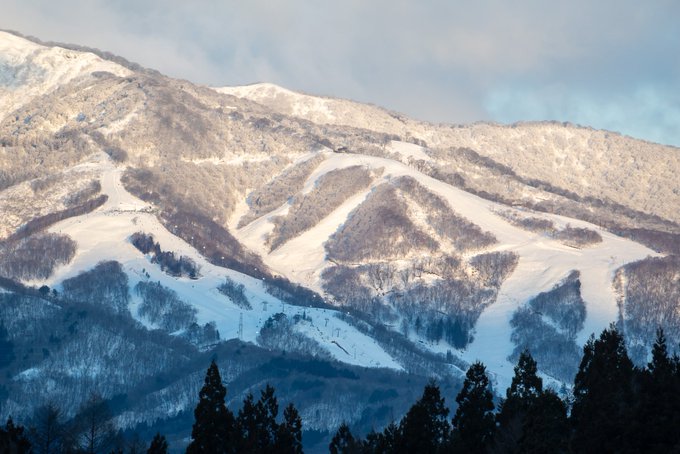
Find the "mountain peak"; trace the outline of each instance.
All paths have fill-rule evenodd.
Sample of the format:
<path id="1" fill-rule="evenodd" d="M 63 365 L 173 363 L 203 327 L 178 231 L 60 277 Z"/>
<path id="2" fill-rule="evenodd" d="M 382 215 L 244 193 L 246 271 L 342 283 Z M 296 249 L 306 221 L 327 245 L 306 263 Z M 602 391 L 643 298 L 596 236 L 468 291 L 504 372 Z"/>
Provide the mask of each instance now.
<path id="1" fill-rule="evenodd" d="M 109 72 L 122 77 L 127 75 L 131 72 L 122 66 L 102 58 L 92 53 L 72 50 L 57 46 L 45 46 L 8 32 L 0 31 L 0 120 L 8 113 L 13 111 L 24 105 L 37 96 L 43 95 L 78 78 L 99 71 Z"/>

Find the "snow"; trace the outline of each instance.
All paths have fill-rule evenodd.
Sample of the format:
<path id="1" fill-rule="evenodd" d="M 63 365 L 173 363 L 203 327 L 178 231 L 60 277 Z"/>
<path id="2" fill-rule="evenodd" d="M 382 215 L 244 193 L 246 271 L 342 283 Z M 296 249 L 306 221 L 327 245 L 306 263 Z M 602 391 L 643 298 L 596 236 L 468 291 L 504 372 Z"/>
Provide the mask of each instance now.
<path id="1" fill-rule="evenodd" d="M 412 176 L 423 185 L 446 199 L 456 212 L 497 237 L 500 242 L 488 249 L 512 251 L 520 256 L 517 268 L 501 287 L 497 301 L 483 312 L 476 327 L 474 341 L 459 354 L 464 361 L 482 360 L 487 366 L 498 390 L 509 386 L 514 366 L 506 360 L 513 348 L 509 321 L 514 311 L 537 293 L 548 290 L 574 270 L 581 271 L 582 295 L 587 305 L 587 320 L 578 340 L 582 344 L 591 333 L 598 333 L 617 317 L 617 305 L 611 283 L 615 270 L 623 264 L 655 254 L 644 246 L 616 236 L 585 222 L 560 216 L 540 214 L 559 226 L 570 225 L 599 231 L 603 242 L 583 249 L 572 248 L 544 236 L 517 228 L 496 213 L 507 207 L 485 200 L 427 176 L 404 164 L 393 160 L 365 155 L 325 153 L 326 158 L 305 182 L 303 191 L 311 190 L 318 178 L 333 170 L 358 165 L 384 170 L 372 187 L 353 196 L 312 228 L 270 253 L 264 248 L 263 239 L 272 229 L 271 217 L 286 213 L 288 204 L 236 231 L 237 237 L 247 246 L 260 253 L 270 269 L 321 292 L 320 272 L 327 266 L 324 243 L 342 224 L 352 210 L 362 202 L 376 185 L 404 175 Z M 102 192 L 108 194 L 109 200 L 95 212 L 62 221 L 52 227 L 50 231 L 69 234 L 78 244 L 77 255 L 71 263 L 58 269 L 47 284 L 53 287 L 63 280 L 93 267 L 101 260 L 118 260 L 129 275 L 131 288 L 142 280 L 157 281 L 177 292 L 180 298 L 196 307 L 199 324 L 214 321 L 223 339 L 238 337 L 239 318 L 243 317 L 243 341 L 255 342 L 261 325 L 274 313 L 300 314 L 304 311 L 311 321 L 298 323 L 295 328 L 316 340 L 339 361 L 363 366 L 401 368 L 376 342 L 336 317 L 337 311 L 293 306 L 283 303 L 266 293 L 261 282 L 248 276 L 210 264 L 192 246 L 175 236 L 158 222 L 150 206 L 126 191 L 120 182 L 122 170 L 103 153 L 84 165 L 101 171 Z M 164 249 L 193 258 L 200 267 L 200 278 L 196 280 L 169 277 L 128 242 L 129 236 L 137 230 L 152 234 Z M 215 289 L 227 277 L 243 285 L 254 309 L 242 310 Z M 445 344 L 430 345 L 424 347 L 443 353 L 452 347 Z M 131 309 L 134 315 L 141 300 L 134 295 Z"/>
<path id="2" fill-rule="evenodd" d="M 474 341 L 460 355 L 468 362 L 482 360 L 494 376 L 498 389 L 505 389 L 510 383 L 514 365 L 506 361 L 513 349 L 509 322 L 514 311 L 539 292 L 549 290 L 575 269 L 581 272 L 581 291 L 588 311 L 585 326 L 578 336 L 578 342 L 584 343 L 591 333 L 598 333 L 617 318 L 617 307 L 612 282 L 615 270 L 626 263 L 644 258 L 655 253 L 642 245 L 607 232 L 595 225 L 571 218 L 541 213 L 542 217 L 552 220 L 557 226 L 571 225 L 597 231 L 602 236 L 603 242 L 581 249 L 575 249 L 539 234 L 526 231 L 512 225 L 496 212 L 509 207 L 483 199 L 423 174 L 404 164 L 393 160 L 365 155 L 330 153 L 305 183 L 305 188 L 311 187 L 320 176 L 332 170 L 359 164 L 374 169 L 384 168 L 383 175 L 374 185 L 405 175 L 411 176 L 427 188 L 445 198 L 455 211 L 483 229 L 494 234 L 500 242 L 489 249 L 516 252 L 520 258 L 517 268 L 501 287 L 497 301 L 483 312 L 477 324 Z M 259 248 L 268 266 L 296 281 L 321 291 L 320 272 L 327 264 L 323 242 L 342 225 L 352 210 L 366 198 L 369 189 L 351 198 L 313 228 L 303 233 L 271 253 Z M 268 232 L 266 225 L 271 225 L 267 216 L 253 222 L 247 227 L 236 232 L 237 237 L 251 248 L 261 245 L 263 236 Z M 428 345 L 432 350 L 442 352 L 451 348 L 443 343 L 438 346 Z"/>
<path id="3" fill-rule="evenodd" d="M 315 120 L 325 123 L 331 123 L 335 118 L 331 106 L 332 100 L 298 93 L 270 83 L 261 83 L 244 86 L 214 88 L 217 92 L 251 100 L 260 103 L 273 101 L 285 106 L 288 110 L 290 115 L 302 117 L 304 118 L 310 115 L 314 115 Z"/>
<path id="4" fill-rule="evenodd" d="M 197 319 L 200 324 L 214 321 L 222 339 L 238 338 L 239 322 L 242 315 L 243 323 L 242 341 L 255 342 L 260 328 L 267 319 L 276 313 L 300 314 L 304 311 L 311 322 L 301 325 L 300 330 L 316 340 L 338 360 L 346 363 L 367 367 L 402 368 L 377 343 L 336 317 L 337 311 L 288 305 L 269 295 L 260 281 L 232 270 L 215 266 L 206 261 L 193 247 L 168 231 L 156 218 L 148 205 L 125 190 L 120 181 L 122 168 L 115 166 L 103 152 L 98 159 L 88 165 L 99 166 L 102 176 L 102 192 L 110 197 L 103 206 L 91 213 L 61 221 L 50 228 L 51 232 L 68 234 L 78 243 L 77 253 L 72 262 L 58 269 L 45 284 L 59 289 L 59 282 L 92 268 L 101 260 L 117 260 L 129 276 L 131 289 L 141 280 L 157 281 L 176 292 L 182 300 L 191 304 L 198 310 Z M 176 278 L 167 275 L 154 265 L 129 242 L 129 236 L 138 231 L 152 234 L 163 249 L 191 257 L 200 267 L 200 279 Z M 251 311 L 238 307 L 216 289 L 227 277 L 244 285 L 246 294 L 253 307 Z M 130 308 L 134 316 L 141 300 L 134 294 Z M 337 347 L 341 344 L 350 354 Z"/>
<path id="5" fill-rule="evenodd" d="M 39 45 L 10 33 L 0 31 L 0 120 L 35 97 L 46 94 L 76 78 L 98 71 L 106 71 L 122 77 L 130 74 L 129 70 L 115 63 L 103 59 L 91 53 L 74 51 L 58 47 L 47 47 Z"/>
<path id="6" fill-rule="evenodd" d="M 426 152 L 424 147 L 414 144 L 408 142 L 396 141 L 391 141 L 388 150 L 397 153 L 401 154 L 405 159 L 412 158 L 415 160 L 430 160 L 429 156 Z"/>

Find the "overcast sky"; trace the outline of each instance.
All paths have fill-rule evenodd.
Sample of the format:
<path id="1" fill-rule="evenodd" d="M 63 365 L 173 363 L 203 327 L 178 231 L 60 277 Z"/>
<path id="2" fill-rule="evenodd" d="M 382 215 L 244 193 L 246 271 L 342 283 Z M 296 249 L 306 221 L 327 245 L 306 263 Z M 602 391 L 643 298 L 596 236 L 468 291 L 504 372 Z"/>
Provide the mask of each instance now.
<path id="1" fill-rule="evenodd" d="M 0 0 L 0 28 L 11 29 L 43 39 L 87 45 L 109 51 L 166 74 L 209 85 L 237 85 L 266 81 L 301 91 L 374 103 L 425 120 L 456 123 L 490 120 L 506 123 L 523 120 L 559 120 L 611 130 L 653 141 L 680 146 L 680 1 L 662 0 L 477 1 L 433 0 L 288 0 L 222 0 Z"/>

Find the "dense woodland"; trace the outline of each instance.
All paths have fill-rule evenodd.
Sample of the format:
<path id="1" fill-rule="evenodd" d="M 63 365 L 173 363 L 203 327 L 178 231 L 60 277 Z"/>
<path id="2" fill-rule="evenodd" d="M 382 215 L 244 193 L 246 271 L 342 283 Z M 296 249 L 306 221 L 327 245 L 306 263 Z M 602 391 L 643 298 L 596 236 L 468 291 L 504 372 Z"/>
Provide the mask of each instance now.
<path id="1" fill-rule="evenodd" d="M 452 414 L 437 383 L 433 379 L 424 387 L 422 395 L 399 421 L 393 421 L 380 432 L 372 431 L 363 437 L 354 435 L 349 424 L 342 423 L 328 446 L 330 454 L 446 453 L 668 453 L 680 450 L 680 356 L 670 356 L 663 331 L 658 329 L 650 363 L 643 367 L 635 367 L 627 354 L 623 337 L 613 324 L 596 339 L 592 337 L 585 345 L 570 397 L 565 400 L 552 389 L 545 387 L 537 372 L 537 364 L 528 350 L 520 353 L 512 382 L 503 399 L 496 403 L 485 366 L 479 362 L 472 364 L 467 371 L 462 388 L 455 398 L 456 410 Z M 194 412 L 194 423 L 186 453 L 303 453 L 303 418 L 291 402 L 280 415 L 274 388 L 268 385 L 261 391 L 259 401 L 249 392 L 236 414 L 227 408 L 225 401 L 227 393 L 217 365 L 214 360 L 208 369 Z M 20 453 L 39 452 L 165 453 L 169 448 L 164 436 L 157 434 L 148 446 L 136 436 L 125 437 L 114 428 L 106 401 L 95 393 L 84 403 L 76 416 L 67 421 L 57 404 L 50 403 L 37 409 L 25 425 L 18 425 L 10 417 L 0 432 L 0 451 Z"/>

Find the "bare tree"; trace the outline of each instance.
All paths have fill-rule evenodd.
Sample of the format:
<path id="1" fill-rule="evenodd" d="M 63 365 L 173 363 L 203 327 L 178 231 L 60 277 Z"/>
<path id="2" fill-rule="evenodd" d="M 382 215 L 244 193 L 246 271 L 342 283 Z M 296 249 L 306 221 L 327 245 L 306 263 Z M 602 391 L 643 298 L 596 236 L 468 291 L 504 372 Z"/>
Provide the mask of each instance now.
<path id="1" fill-rule="evenodd" d="M 93 454 L 105 452 L 112 446 L 115 439 L 115 427 L 111 419 L 112 417 L 110 410 L 106 402 L 99 394 L 93 393 L 82 406 L 74 424 L 74 443 L 76 447 L 89 454 Z"/>
<path id="2" fill-rule="evenodd" d="M 61 409 L 54 402 L 49 402 L 45 405 L 37 408 L 34 413 L 29 434 L 35 454 L 46 454 L 62 452 L 62 448 L 64 440 L 65 428 L 63 419 L 64 415 Z"/>

